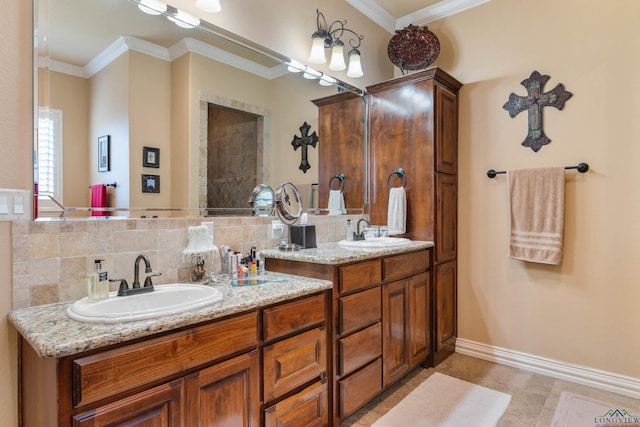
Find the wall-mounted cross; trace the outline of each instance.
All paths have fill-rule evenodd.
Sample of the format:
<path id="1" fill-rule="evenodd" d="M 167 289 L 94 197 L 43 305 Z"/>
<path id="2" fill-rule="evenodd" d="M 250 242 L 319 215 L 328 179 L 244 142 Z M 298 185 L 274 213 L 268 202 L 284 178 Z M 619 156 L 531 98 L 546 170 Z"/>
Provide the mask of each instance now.
<path id="1" fill-rule="evenodd" d="M 548 92 L 543 92 L 544 86 L 551 76 L 543 75 L 534 70 L 530 77 L 520 82 L 527 90 L 528 96 L 521 96 L 511 93 L 508 101 L 502 107 L 509 112 L 512 118 L 522 111 L 528 110 L 528 133 L 526 138 L 522 143 L 523 146 L 530 147 L 535 153 L 544 145 L 548 144 L 552 141 L 544 134 L 543 123 L 542 108 L 548 106 L 552 106 L 560 110 L 564 107 L 564 104 L 573 94 L 565 90 L 563 84 L 559 83 L 555 88 Z"/>
<path id="2" fill-rule="evenodd" d="M 318 137 L 315 131 L 310 135 L 308 135 L 311 126 L 305 122 L 300 128 L 301 133 L 302 137 L 294 136 L 294 137 L 291 143 L 295 151 L 299 147 L 301 147 L 301 157 L 302 155 L 301 163 L 299 169 L 305 173 L 311 167 L 308 162 L 308 146 L 310 145 L 315 148 L 318 141 Z"/>

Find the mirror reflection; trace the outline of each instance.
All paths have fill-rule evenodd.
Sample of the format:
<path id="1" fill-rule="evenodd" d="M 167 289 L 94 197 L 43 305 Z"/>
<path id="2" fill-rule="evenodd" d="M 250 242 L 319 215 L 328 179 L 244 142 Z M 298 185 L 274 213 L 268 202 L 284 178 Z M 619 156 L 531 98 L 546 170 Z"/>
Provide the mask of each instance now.
<path id="1" fill-rule="evenodd" d="M 40 201 L 40 217 L 47 215 L 47 210 L 59 211 L 58 204 L 68 207 L 87 208 L 91 206 L 91 186 L 118 183 L 107 188 L 106 207 L 113 207 L 108 215 L 140 215 L 135 212 L 147 209 L 172 212 L 184 208 L 211 212 L 217 209 L 226 214 L 253 213 L 246 198 L 258 182 L 273 187 L 284 181 L 294 182 L 302 191 L 311 192 L 318 179 L 318 150 L 309 149 L 310 169 L 304 173 L 298 169 L 300 155 L 291 147 L 291 141 L 304 121 L 317 130 L 317 108 L 310 100 L 338 93 L 335 86 L 325 87 L 287 71 L 287 67 L 270 51 L 265 55 L 199 30 L 181 28 L 164 18 L 141 13 L 135 2 L 124 0 L 36 0 L 39 26 L 37 95 L 38 115 L 38 149 L 36 178 L 39 193 L 49 195 L 50 199 Z M 153 191 L 142 191 L 150 176 L 154 183 Z M 107 137 L 109 141 L 105 160 L 105 147 L 98 144 Z M 85 210 L 78 209 L 78 215 L 92 215 Z"/>

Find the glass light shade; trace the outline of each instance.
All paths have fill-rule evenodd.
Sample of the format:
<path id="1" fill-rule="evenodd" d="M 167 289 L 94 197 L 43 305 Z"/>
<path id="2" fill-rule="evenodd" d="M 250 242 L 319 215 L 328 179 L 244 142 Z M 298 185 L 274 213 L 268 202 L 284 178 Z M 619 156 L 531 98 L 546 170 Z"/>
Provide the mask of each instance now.
<path id="1" fill-rule="evenodd" d="M 322 73 L 312 68 L 308 67 L 307 68 L 305 72 L 304 71 L 303 77 L 307 79 L 314 79 L 318 78 L 322 76 Z"/>
<path id="2" fill-rule="evenodd" d="M 324 39 L 321 37 L 314 37 L 312 42 L 312 46 L 310 54 L 308 59 L 310 63 L 318 64 L 322 64 L 326 63 L 326 59 L 324 49 Z"/>
<path id="3" fill-rule="evenodd" d="M 330 76 L 325 75 L 321 75 L 323 76 L 320 78 L 319 84 L 323 86 L 330 86 L 336 83 L 337 83 L 336 79 Z"/>
<path id="4" fill-rule="evenodd" d="M 212 13 L 216 13 L 221 11 L 221 8 L 219 0 L 197 0 L 196 3 L 196 7 L 206 12 Z"/>
<path id="5" fill-rule="evenodd" d="M 303 71 L 306 68 L 303 64 L 298 61 L 294 59 L 292 59 L 287 63 L 288 67 L 287 68 L 289 72 L 296 73 Z"/>
<path id="6" fill-rule="evenodd" d="M 148 14 L 153 15 L 159 15 L 165 12 L 167 7 L 166 4 L 159 0 L 140 0 L 138 6 L 141 11 Z"/>
<path id="7" fill-rule="evenodd" d="M 181 10 L 178 10 L 175 17 L 169 16 L 167 18 L 178 26 L 183 28 L 187 28 L 187 29 L 196 27 L 200 24 L 200 20 L 197 18 Z"/>
<path id="8" fill-rule="evenodd" d="M 331 49 L 331 59 L 329 69 L 336 71 L 341 71 L 347 68 L 344 58 L 343 48 L 343 44 L 334 44 Z"/>
<path id="9" fill-rule="evenodd" d="M 347 73 L 347 77 L 356 78 L 363 76 L 363 72 L 361 64 L 361 59 L 360 54 L 357 50 L 353 49 L 353 50 L 349 52 L 349 65 Z"/>

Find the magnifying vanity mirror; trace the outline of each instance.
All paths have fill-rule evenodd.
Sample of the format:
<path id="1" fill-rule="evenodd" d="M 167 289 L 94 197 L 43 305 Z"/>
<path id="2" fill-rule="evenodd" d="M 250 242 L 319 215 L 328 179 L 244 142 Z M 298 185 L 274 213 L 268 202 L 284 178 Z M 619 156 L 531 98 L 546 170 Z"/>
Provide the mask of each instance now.
<path id="1" fill-rule="evenodd" d="M 250 198 L 249 203 L 253 209 L 256 216 L 270 216 L 273 212 L 275 201 L 275 196 L 273 190 L 270 186 L 263 184 L 258 184 L 254 189 Z"/>
<path id="2" fill-rule="evenodd" d="M 267 190 L 254 200 L 254 207 L 247 206 L 247 197 L 258 182 L 273 189 L 274 183 L 291 182 L 300 187 L 318 185 L 318 150 L 308 151 L 310 168 L 305 174 L 298 169 L 300 154 L 292 149 L 291 141 L 303 121 L 317 129 L 318 107 L 310 101 L 340 93 L 336 86 L 324 86 L 287 70 L 288 57 L 229 35 L 215 32 L 216 27 L 203 21 L 201 26 L 189 29 L 179 27 L 163 16 L 151 16 L 140 11 L 137 0 L 35 0 L 38 54 L 36 115 L 38 119 L 35 179 L 40 196 L 38 217 L 59 216 L 59 204 L 79 217 L 90 216 L 92 186 L 110 184 L 106 191 L 111 216 L 142 216 L 147 211 L 159 212 L 168 211 L 167 215 L 270 215 Z M 45 157 L 40 150 L 46 145 L 54 155 L 49 164 L 41 162 Z M 144 191 L 141 179 L 155 182 L 152 191 Z M 320 206 L 299 206 L 303 208 L 326 208 L 326 201 L 320 200 Z M 329 143 L 320 136 L 319 144 Z"/>

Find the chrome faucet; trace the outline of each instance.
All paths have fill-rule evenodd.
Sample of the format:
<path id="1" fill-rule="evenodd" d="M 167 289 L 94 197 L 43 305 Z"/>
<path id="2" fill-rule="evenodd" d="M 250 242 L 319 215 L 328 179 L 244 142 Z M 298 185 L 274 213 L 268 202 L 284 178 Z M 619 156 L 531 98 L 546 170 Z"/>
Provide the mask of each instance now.
<path id="1" fill-rule="evenodd" d="M 134 268 L 134 281 L 132 285 L 132 288 L 140 288 L 139 275 L 139 264 L 142 259 L 145 263 L 145 273 L 151 273 L 152 271 L 149 258 L 145 255 L 140 255 L 136 258 Z"/>

